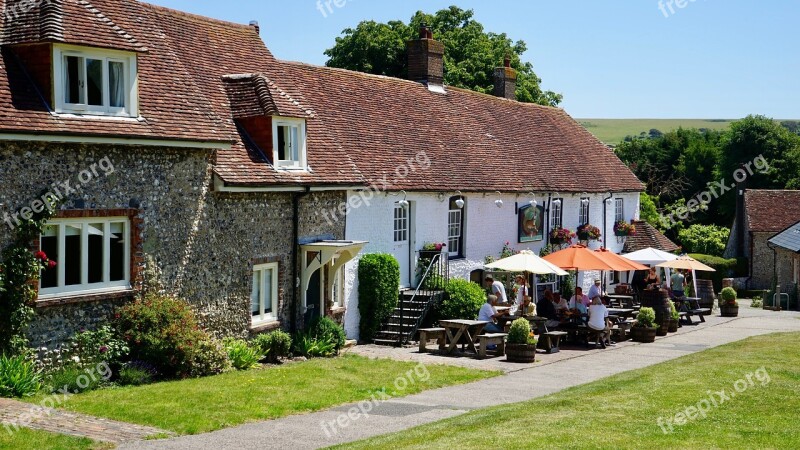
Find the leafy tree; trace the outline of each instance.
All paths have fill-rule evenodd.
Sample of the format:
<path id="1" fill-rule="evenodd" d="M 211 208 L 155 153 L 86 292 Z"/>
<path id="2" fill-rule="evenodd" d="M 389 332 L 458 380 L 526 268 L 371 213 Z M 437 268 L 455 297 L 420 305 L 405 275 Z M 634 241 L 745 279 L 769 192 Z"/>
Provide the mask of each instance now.
<path id="1" fill-rule="evenodd" d="M 508 54 L 511 58 L 511 65 L 518 71 L 517 90 L 517 101 L 555 106 L 562 102 L 562 94 L 542 90 L 540 78 L 536 75 L 530 62 L 521 62 L 521 56 L 527 49 L 525 42 L 520 40 L 515 42 L 504 33 L 487 32 L 482 24 L 473 19 L 474 11 L 452 6 L 432 14 L 418 11 L 407 24 L 401 21 L 390 21 L 386 23 L 371 21 L 362 21 L 354 28 L 346 28 L 333 47 L 325 51 L 328 66 L 381 75 L 403 78 L 407 77 L 407 42 L 417 38 L 421 24 L 426 23 L 432 30 L 436 39 L 445 44 L 444 67 L 444 78 L 447 85 L 488 93 L 493 92 L 494 70 Z"/>
<path id="2" fill-rule="evenodd" d="M 640 219 L 663 231 L 664 229 L 664 225 L 655 203 L 651 197 L 646 193 L 640 193 Z"/>
<path id="3" fill-rule="evenodd" d="M 724 252 L 731 229 L 712 225 L 703 225 L 695 224 L 679 232 L 678 237 L 685 251 L 689 253 L 697 253 L 721 257 Z"/>

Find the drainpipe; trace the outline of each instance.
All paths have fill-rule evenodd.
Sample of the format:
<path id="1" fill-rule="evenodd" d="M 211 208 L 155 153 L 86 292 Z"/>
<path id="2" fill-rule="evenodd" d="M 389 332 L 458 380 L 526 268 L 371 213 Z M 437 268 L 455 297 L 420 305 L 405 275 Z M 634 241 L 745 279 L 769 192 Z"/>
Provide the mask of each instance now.
<path id="1" fill-rule="evenodd" d="M 550 208 L 552 200 L 552 194 L 553 193 L 549 194 L 545 209 L 545 215 L 544 219 L 545 223 L 545 238 L 546 246 L 550 246 L 550 228 L 551 224 L 550 213 Z"/>
<path id="2" fill-rule="evenodd" d="M 607 249 L 607 234 L 608 236 L 607 227 L 607 201 L 613 198 L 614 194 L 611 191 L 608 198 L 603 199 L 603 226 L 604 224 L 603 233 L 603 247 Z"/>
<path id="3" fill-rule="evenodd" d="M 292 272 L 293 294 L 292 304 L 290 317 L 291 323 L 290 328 L 293 335 L 297 330 L 297 311 L 299 307 L 299 290 L 301 285 L 298 281 L 300 276 L 298 268 L 299 262 L 299 210 L 300 200 L 310 194 L 310 187 L 306 187 L 305 192 L 293 195 L 293 217 L 292 248 Z"/>

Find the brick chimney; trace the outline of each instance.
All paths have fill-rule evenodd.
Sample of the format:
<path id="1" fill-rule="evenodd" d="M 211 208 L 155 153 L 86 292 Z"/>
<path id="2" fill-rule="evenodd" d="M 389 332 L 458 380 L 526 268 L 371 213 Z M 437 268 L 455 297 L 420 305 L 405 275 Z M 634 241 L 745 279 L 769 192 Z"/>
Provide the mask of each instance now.
<path id="1" fill-rule="evenodd" d="M 258 21 L 254 20 L 252 20 L 251 22 L 250 20 L 249 26 L 254 29 L 257 34 L 260 34 L 260 26 Z"/>
<path id="2" fill-rule="evenodd" d="M 504 61 L 504 66 L 496 68 L 494 72 L 494 88 L 493 93 L 495 96 L 512 100 L 516 100 L 516 88 L 517 74 L 516 70 L 511 67 L 511 59 L 507 56 Z"/>
<path id="3" fill-rule="evenodd" d="M 410 80 L 424 83 L 430 87 L 437 87 L 441 89 L 443 85 L 443 68 L 444 45 L 440 42 L 434 40 L 433 35 L 429 27 L 423 23 L 420 28 L 419 39 L 407 42 L 408 56 L 408 76 Z"/>

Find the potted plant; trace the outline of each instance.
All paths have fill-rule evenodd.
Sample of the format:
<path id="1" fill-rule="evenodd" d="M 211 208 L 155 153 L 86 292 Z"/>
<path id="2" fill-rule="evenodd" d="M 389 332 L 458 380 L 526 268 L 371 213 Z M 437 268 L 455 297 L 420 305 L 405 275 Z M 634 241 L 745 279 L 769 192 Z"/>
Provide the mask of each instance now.
<path id="1" fill-rule="evenodd" d="M 512 322 L 509 332 L 506 347 L 506 354 L 508 362 L 530 363 L 534 362 L 536 353 L 537 341 L 531 330 L 529 321 L 524 318 L 520 318 Z"/>
<path id="2" fill-rule="evenodd" d="M 654 342 L 656 336 L 657 328 L 655 324 L 655 309 L 648 307 L 642 307 L 637 317 L 637 322 L 631 329 L 631 337 L 635 342 L 649 343 Z"/>
<path id="3" fill-rule="evenodd" d="M 561 245 L 570 244 L 572 240 L 576 237 L 575 233 L 574 233 L 568 229 L 562 228 L 555 228 L 550 233 L 550 242 L 555 245 Z"/>
<path id="4" fill-rule="evenodd" d="M 620 222 L 615 223 L 613 230 L 616 237 L 634 236 L 636 234 L 636 230 L 635 225 L 622 221 L 618 221 Z"/>
<path id="5" fill-rule="evenodd" d="M 599 228 L 595 226 L 588 224 L 579 226 L 576 233 L 579 241 L 599 240 L 601 236 L 601 232 Z"/>
<path id="6" fill-rule="evenodd" d="M 670 306 L 671 310 L 669 323 L 668 332 L 674 333 L 678 331 L 680 316 L 674 303 L 674 302 L 670 301 Z"/>
<path id="7" fill-rule="evenodd" d="M 734 288 L 730 287 L 727 287 L 722 290 L 720 295 L 721 299 L 720 309 L 722 317 L 738 317 L 739 306 L 737 302 L 737 294 Z"/>

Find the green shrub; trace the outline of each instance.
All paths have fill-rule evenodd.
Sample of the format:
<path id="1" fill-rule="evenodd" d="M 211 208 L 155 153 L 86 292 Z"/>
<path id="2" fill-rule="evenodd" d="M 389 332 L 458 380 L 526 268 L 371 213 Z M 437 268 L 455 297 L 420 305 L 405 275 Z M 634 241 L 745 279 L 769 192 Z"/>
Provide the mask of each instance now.
<path id="1" fill-rule="evenodd" d="M 312 322 L 309 328 L 308 333 L 309 335 L 323 340 L 332 342 L 334 344 L 336 353 L 346 344 L 346 335 L 343 328 L 328 317 L 321 317 Z"/>
<path id="2" fill-rule="evenodd" d="M 749 270 L 747 258 L 737 258 L 727 259 L 704 254 L 690 254 L 691 257 L 702 263 L 714 268 L 717 272 L 706 272 L 700 271 L 696 272 L 698 279 L 709 279 L 713 281 L 715 292 L 719 292 L 722 287 L 722 280 L 725 278 L 733 278 L 747 276 Z"/>
<path id="3" fill-rule="evenodd" d="M 400 270 L 398 261 L 391 254 L 367 254 L 360 259 L 358 269 L 359 289 L 358 287 L 360 322 L 360 338 L 366 341 L 371 340 L 381 325 L 391 314 L 397 306 L 399 297 Z"/>
<path id="4" fill-rule="evenodd" d="M 308 358 L 321 357 L 328 357 L 333 356 L 336 352 L 335 343 L 329 338 L 318 338 L 305 333 L 300 333 L 294 340 L 294 349 L 295 353 Z"/>
<path id="5" fill-rule="evenodd" d="M 74 335 L 68 342 L 66 348 L 67 357 L 78 357 L 80 366 L 85 367 L 93 367 L 100 363 L 106 363 L 110 367 L 117 368 L 128 355 L 130 351 L 126 343 L 116 337 L 116 332 L 112 327 L 105 325 L 94 331 L 82 331 Z"/>
<path id="6" fill-rule="evenodd" d="M 508 340 L 506 341 L 510 344 L 528 344 L 529 336 L 531 332 L 530 324 L 527 319 L 519 318 L 512 322 L 508 335 Z"/>
<path id="7" fill-rule="evenodd" d="M 636 320 L 637 320 L 636 326 L 639 327 L 652 328 L 655 326 L 655 322 L 656 318 L 654 309 L 649 307 L 642 307 L 640 310 Z"/>
<path id="8" fill-rule="evenodd" d="M 721 257 L 725 250 L 730 232 L 729 228 L 713 225 L 706 225 L 694 224 L 687 228 L 680 230 L 677 237 L 686 253 L 696 253 L 716 256 Z"/>
<path id="9" fill-rule="evenodd" d="M 41 375 L 37 369 L 34 361 L 22 355 L 8 357 L 5 355 L 0 355 L 0 397 L 22 397 L 31 396 L 37 393 L 41 388 Z"/>
<path id="10" fill-rule="evenodd" d="M 754 296 L 751 303 L 751 307 L 756 308 L 762 308 L 763 306 L 763 301 L 762 297 L 758 296 Z"/>
<path id="11" fill-rule="evenodd" d="M 561 294 L 562 298 L 570 299 L 574 295 L 575 291 L 575 281 L 576 275 L 575 271 L 568 271 L 569 275 L 567 275 L 561 285 L 562 289 L 561 290 Z"/>
<path id="12" fill-rule="evenodd" d="M 248 370 L 256 366 L 261 359 L 265 356 L 256 345 L 251 346 L 247 341 L 239 339 L 227 339 L 222 342 L 228 354 L 228 358 L 233 366 L 236 370 Z"/>
<path id="13" fill-rule="evenodd" d="M 435 307 L 440 318 L 445 319 L 459 319 L 474 320 L 477 316 L 482 306 L 486 301 L 486 294 L 482 287 L 476 283 L 461 279 L 451 279 L 447 285 L 445 291 L 445 298 Z"/>
<path id="14" fill-rule="evenodd" d="M 670 310 L 671 308 L 670 316 L 672 320 L 678 320 L 680 319 L 680 315 L 673 301 L 670 301 Z"/>
<path id="15" fill-rule="evenodd" d="M 720 296 L 724 304 L 736 305 L 737 294 L 735 290 L 731 287 L 727 287 L 721 290 Z"/>
<path id="16" fill-rule="evenodd" d="M 292 341 L 291 336 L 287 333 L 279 330 L 268 333 L 259 335 L 254 339 L 253 344 L 259 347 L 262 353 L 266 355 L 268 361 L 277 362 L 279 357 L 288 357 L 291 351 L 292 345 Z"/>
<path id="17" fill-rule="evenodd" d="M 209 334 L 200 328 L 195 313 L 186 302 L 170 297 L 152 295 L 124 306 L 117 311 L 116 324 L 119 333 L 130 348 L 131 358 L 152 364 L 164 377 L 179 377 L 202 376 L 220 373 L 228 368 L 227 354 L 220 344 L 212 340 Z"/>
<path id="18" fill-rule="evenodd" d="M 153 367 L 146 363 L 138 361 L 125 364 L 120 370 L 117 383 L 122 386 L 137 386 L 146 385 L 152 383 L 157 376 L 157 372 Z"/>
<path id="19" fill-rule="evenodd" d="M 102 387 L 108 381 L 95 371 L 87 370 L 78 365 L 69 365 L 58 369 L 48 375 L 47 379 L 47 383 L 52 393 L 56 393 L 60 391 L 68 391 L 72 393 L 81 393 L 96 390 Z"/>

